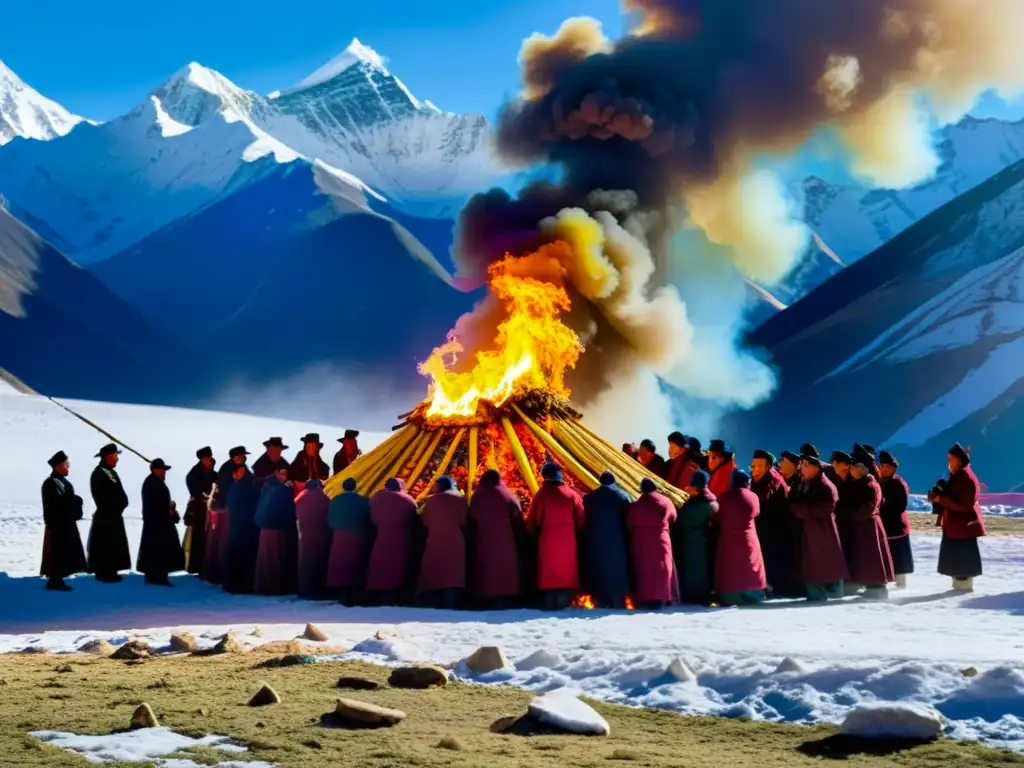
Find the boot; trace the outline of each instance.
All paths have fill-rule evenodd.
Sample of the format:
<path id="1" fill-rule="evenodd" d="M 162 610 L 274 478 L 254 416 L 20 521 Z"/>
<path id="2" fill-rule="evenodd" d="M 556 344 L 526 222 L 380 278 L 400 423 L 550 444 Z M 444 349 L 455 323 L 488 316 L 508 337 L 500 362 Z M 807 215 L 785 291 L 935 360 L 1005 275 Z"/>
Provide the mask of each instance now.
<path id="1" fill-rule="evenodd" d="M 895 584 L 898 589 L 905 589 L 907 586 L 907 574 L 895 574 Z"/>
<path id="2" fill-rule="evenodd" d="M 69 592 L 73 591 L 71 586 L 66 583 L 63 579 L 57 578 L 51 578 L 47 581 L 46 588 L 49 591 Z"/>
<path id="3" fill-rule="evenodd" d="M 952 585 L 954 590 L 964 592 L 973 592 L 973 578 L 954 578 Z"/>

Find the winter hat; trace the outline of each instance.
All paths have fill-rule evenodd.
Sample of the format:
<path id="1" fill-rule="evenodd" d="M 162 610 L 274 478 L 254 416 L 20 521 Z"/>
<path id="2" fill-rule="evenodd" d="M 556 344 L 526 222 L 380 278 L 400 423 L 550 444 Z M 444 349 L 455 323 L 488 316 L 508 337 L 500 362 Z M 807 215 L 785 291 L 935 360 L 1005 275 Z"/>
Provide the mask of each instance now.
<path id="1" fill-rule="evenodd" d="M 245 456 L 249 455 L 249 453 L 244 446 L 237 446 L 229 450 L 229 457 L 233 459 L 238 456 Z"/>
<path id="2" fill-rule="evenodd" d="M 644 477 L 641 481 L 640 485 L 640 489 L 642 493 L 652 493 L 657 491 L 657 486 L 655 482 L 650 478 Z"/>
<path id="3" fill-rule="evenodd" d="M 680 431 L 674 431 L 669 435 L 667 440 L 669 444 L 673 444 L 681 448 L 685 448 L 687 444 L 687 439 Z"/>
<path id="4" fill-rule="evenodd" d="M 811 457 L 820 458 L 820 454 L 817 448 L 812 443 L 804 443 L 800 448 L 800 455 L 806 457 Z"/>
<path id="5" fill-rule="evenodd" d="M 697 490 L 703 490 L 706 488 L 710 478 L 707 472 L 703 470 L 697 470 L 692 476 L 690 483 L 691 486 Z"/>
<path id="6" fill-rule="evenodd" d="M 210 446 L 206 446 L 201 448 L 196 451 L 196 455 L 197 459 L 212 458 L 213 456 L 212 448 Z"/>
<path id="7" fill-rule="evenodd" d="M 97 458 L 104 458 L 111 455 L 118 455 L 123 452 L 113 443 L 109 443 L 100 449 L 100 451 L 94 456 Z"/>
<path id="8" fill-rule="evenodd" d="M 616 483 L 616 479 L 613 473 L 609 471 L 604 471 L 601 475 L 599 479 L 602 486 L 607 486 L 612 485 Z"/>
<path id="9" fill-rule="evenodd" d="M 342 486 L 344 491 L 352 492 L 356 490 L 357 486 L 357 482 L 355 478 L 351 477 L 344 479 Z"/>
<path id="10" fill-rule="evenodd" d="M 687 446 L 690 451 L 695 454 L 699 454 L 702 450 L 702 446 L 701 442 L 698 438 L 694 437 L 688 437 L 687 440 Z"/>
<path id="11" fill-rule="evenodd" d="M 948 450 L 948 454 L 954 456 L 959 459 L 962 465 L 966 467 L 970 464 L 970 456 L 966 449 L 963 448 L 959 442 L 957 442 Z"/>
<path id="12" fill-rule="evenodd" d="M 881 465 L 885 465 L 895 467 L 899 466 L 898 462 L 890 452 L 884 450 L 879 453 L 878 463 Z"/>
<path id="13" fill-rule="evenodd" d="M 780 459 L 787 459 L 795 464 L 799 464 L 801 457 L 797 454 L 791 451 L 785 450 L 781 453 Z"/>
<path id="14" fill-rule="evenodd" d="M 61 450 L 54 454 L 48 461 L 49 466 L 53 468 L 68 461 L 69 460 L 67 454 Z"/>
<path id="15" fill-rule="evenodd" d="M 740 469 L 734 469 L 731 475 L 731 487 L 734 489 L 738 489 L 749 488 L 751 481 L 750 476 L 744 471 Z"/>
<path id="16" fill-rule="evenodd" d="M 774 465 L 776 461 L 775 456 L 766 450 L 761 449 L 757 449 L 753 452 L 752 459 L 761 459 L 767 461 L 769 465 Z"/>
<path id="17" fill-rule="evenodd" d="M 559 483 L 563 482 L 563 477 L 561 469 L 555 464 L 549 461 L 542 466 L 541 472 L 542 476 L 546 481 Z"/>
<path id="18" fill-rule="evenodd" d="M 832 452 L 830 459 L 830 463 L 853 464 L 853 458 L 846 452 L 837 450 Z"/>
<path id="19" fill-rule="evenodd" d="M 454 488 L 455 484 L 453 479 L 450 476 L 444 475 L 435 480 L 435 487 L 442 493 L 450 491 Z"/>
<path id="20" fill-rule="evenodd" d="M 501 479 L 500 473 L 495 469 L 489 469 L 484 472 L 479 481 L 479 485 L 483 487 L 496 487 L 500 485 Z"/>
<path id="21" fill-rule="evenodd" d="M 403 490 L 404 486 L 401 480 L 393 477 L 388 479 L 385 485 L 385 489 L 389 491 L 395 492 L 399 492 Z"/>

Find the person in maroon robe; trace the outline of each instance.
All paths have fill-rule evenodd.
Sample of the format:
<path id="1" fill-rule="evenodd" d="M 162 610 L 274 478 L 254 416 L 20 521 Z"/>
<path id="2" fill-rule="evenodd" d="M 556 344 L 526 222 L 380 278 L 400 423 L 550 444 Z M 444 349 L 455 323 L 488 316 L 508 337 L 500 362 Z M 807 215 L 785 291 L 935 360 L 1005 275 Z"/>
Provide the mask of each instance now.
<path id="1" fill-rule="evenodd" d="M 953 578 L 953 589 L 968 592 L 973 591 L 973 578 L 982 575 L 982 563 L 978 538 L 986 535 L 982 511 L 978 501 L 980 493 L 980 483 L 972 468 L 970 454 L 957 442 L 947 453 L 948 480 L 943 488 L 936 487 L 928 494 L 928 499 L 939 507 L 943 532 L 938 561 L 938 572 Z"/>
<path id="2" fill-rule="evenodd" d="M 638 458 L 637 457 L 637 449 L 635 445 L 631 443 L 624 443 L 622 446 L 622 451 L 628 456 L 634 459 Z"/>
<path id="3" fill-rule="evenodd" d="M 343 491 L 330 501 L 328 521 L 332 534 L 329 560 L 327 570 L 327 586 L 342 605 L 358 605 L 361 601 L 366 579 L 368 563 L 374 540 L 375 531 L 371 516 L 371 505 L 369 499 L 357 492 L 357 479 L 350 477 L 344 480 L 342 485 Z"/>
<path id="4" fill-rule="evenodd" d="M 584 509 L 581 496 L 565 483 L 561 469 L 549 461 L 542 466 L 543 483 L 533 498 L 525 522 L 528 531 L 538 538 L 537 575 L 537 588 L 540 592 L 542 610 L 562 610 L 572 603 L 574 593 L 580 587 L 577 537 L 584 527 Z"/>
<path id="5" fill-rule="evenodd" d="M 709 476 L 708 490 L 716 497 L 730 489 L 732 473 L 737 467 L 735 461 L 733 451 L 720 439 L 713 439 L 709 445 L 707 457 Z"/>
<path id="6" fill-rule="evenodd" d="M 761 547 L 755 523 L 760 513 L 760 499 L 750 488 L 751 480 L 750 475 L 736 468 L 731 476 L 732 488 L 718 497 L 718 511 L 712 518 L 712 524 L 717 526 L 719 532 L 715 560 L 715 590 L 720 604 L 729 606 L 758 604 L 764 601 L 767 582 Z"/>
<path id="7" fill-rule="evenodd" d="M 824 474 L 822 460 L 816 456 L 804 455 L 801 459 L 801 481 L 791 488 L 789 497 L 791 513 L 803 522 L 800 561 L 801 577 L 805 585 L 808 600 L 821 601 L 843 596 L 843 582 L 849 577 L 835 520 L 835 510 L 838 499 L 838 493 L 835 487 Z"/>
<path id="8" fill-rule="evenodd" d="M 850 472 L 853 462 L 852 458 L 847 452 L 836 450 L 831 454 L 830 463 L 831 473 L 826 475 L 836 488 L 838 497 L 835 515 L 848 573 L 854 570 L 855 547 L 854 528 L 852 518 L 852 509 L 855 503 L 850 485 Z M 863 586 L 850 578 L 844 583 L 844 591 L 847 596 L 859 594 Z"/>
<path id="9" fill-rule="evenodd" d="M 279 467 L 274 474 L 264 480 L 255 514 L 255 524 L 260 528 L 256 562 L 253 581 L 253 592 L 262 595 L 276 595 L 295 594 L 297 587 L 298 555 L 298 533 L 293 490 L 287 479 L 287 469 Z"/>
<path id="10" fill-rule="evenodd" d="M 768 597 L 800 597 L 804 594 L 797 577 L 798 549 L 799 539 L 789 507 L 788 497 L 789 487 L 781 473 L 774 468 L 775 458 L 769 451 L 758 449 L 753 452 L 750 467 L 750 489 L 759 499 L 759 513 L 755 520 L 756 531 L 761 550 L 768 586 Z"/>
<path id="11" fill-rule="evenodd" d="M 519 602 L 522 592 L 521 556 L 527 536 L 520 500 L 503 482 L 498 470 L 488 469 L 480 478 L 469 505 L 469 550 L 471 554 L 470 584 L 475 604 L 483 610 L 502 610 L 512 607 Z"/>
<path id="12" fill-rule="evenodd" d="M 448 610 L 456 610 L 461 607 L 466 585 L 466 540 L 465 533 L 468 515 L 468 506 L 465 498 L 459 491 L 451 477 L 443 475 L 434 482 L 431 493 L 424 502 L 421 518 L 426 533 L 425 546 L 420 568 L 417 596 L 423 605 Z"/>
<path id="13" fill-rule="evenodd" d="M 345 431 L 344 436 L 337 441 L 341 443 L 341 447 L 335 455 L 333 459 L 333 473 L 336 474 L 346 468 L 358 458 L 361 454 L 357 440 L 360 434 L 358 430 L 349 429 Z"/>
<path id="14" fill-rule="evenodd" d="M 851 581 L 865 586 L 864 597 L 868 599 L 885 599 L 887 595 L 887 584 L 893 580 L 893 567 L 887 539 L 880 515 L 882 492 L 878 481 L 870 474 L 867 465 L 858 462 L 851 469 L 851 474 L 846 486 L 850 499 L 849 513 L 854 554 L 849 568 Z"/>
<path id="15" fill-rule="evenodd" d="M 633 580 L 632 598 L 636 606 L 642 609 L 655 610 L 680 601 L 680 588 L 674 561 L 670 527 L 677 519 L 677 512 L 671 501 L 659 491 L 655 482 L 649 478 L 644 478 L 640 484 L 641 496 L 631 503 L 626 518 L 626 526 L 629 534 Z"/>
<path id="16" fill-rule="evenodd" d="M 881 451 L 878 457 L 878 469 L 882 494 L 881 517 L 886 533 L 893 562 L 895 580 L 897 588 L 905 588 L 907 584 L 907 575 L 913 573 L 914 567 L 910 536 L 911 529 L 907 510 L 909 503 L 909 488 L 905 480 L 898 474 L 898 463 L 893 455 L 887 451 Z"/>
<path id="17" fill-rule="evenodd" d="M 290 465 L 289 478 L 301 490 L 309 480 L 318 480 L 325 481 L 330 477 L 330 467 L 320 458 L 320 452 L 324 445 L 321 441 L 318 433 L 309 433 L 302 438 L 303 448 Z"/>
<path id="18" fill-rule="evenodd" d="M 690 484 L 693 474 L 701 468 L 700 464 L 694 460 L 690 450 L 690 439 L 686 437 L 677 431 L 669 435 L 668 440 L 669 461 L 665 477 L 668 483 L 674 487 L 684 489 Z"/>
<path id="19" fill-rule="evenodd" d="M 332 543 L 332 533 L 328 523 L 330 500 L 324 492 L 322 483 L 310 480 L 295 498 L 295 508 L 298 526 L 299 550 L 297 593 L 299 598 L 310 600 L 326 599 L 330 597 L 327 581 L 328 564 Z"/>
<path id="20" fill-rule="evenodd" d="M 283 451 L 288 449 L 281 437 L 271 437 L 264 442 L 265 452 L 256 460 L 251 469 L 258 488 L 261 490 L 266 480 L 281 469 L 290 474 L 290 464 L 283 456 Z"/>
<path id="21" fill-rule="evenodd" d="M 637 460 L 646 468 L 651 472 L 659 477 L 664 477 L 667 470 L 667 464 L 664 458 L 656 452 L 656 447 L 653 441 L 649 439 L 644 439 L 641 442 L 636 455 Z"/>
<path id="22" fill-rule="evenodd" d="M 375 529 L 375 538 L 369 561 L 365 590 L 368 603 L 378 605 L 401 605 L 416 577 L 421 524 L 415 500 L 406 490 L 404 480 L 390 477 L 383 489 L 371 497 L 371 520 Z"/>

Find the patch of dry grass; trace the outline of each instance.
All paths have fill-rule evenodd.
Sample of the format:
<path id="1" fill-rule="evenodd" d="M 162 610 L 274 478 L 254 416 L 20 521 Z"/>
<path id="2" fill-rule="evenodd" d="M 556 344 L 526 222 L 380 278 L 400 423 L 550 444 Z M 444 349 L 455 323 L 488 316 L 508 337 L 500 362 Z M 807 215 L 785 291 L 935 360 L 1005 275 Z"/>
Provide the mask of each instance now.
<path id="1" fill-rule="evenodd" d="M 984 518 L 987 535 L 1006 536 L 1024 536 L 1024 518 L 1015 518 L 990 515 Z M 941 528 L 935 525 L 935 516 L 928 513 L 908 513 L 913 533 L 932 533 L 941 534 Z"/>
<path id="2" fill-rule="evenodd" d="M 26 768 L 87 766 L 87 761 L 28 737 L 30 730 L 55 730 L 99 734 L 126 727 L 137 704 L 149 702 L 161 723 L 188 735 L 220 734 L 232 737 L 251 749 L 244 759 L 268 761 L 284 768 L 377 768 L 463 766 L 494 768 L 550 768 L 611 766 L 624 762 L 637 766 L 685 766 L 689 768 L 776 768 L 821 765 L 823 760 L 840 759 L 843 768 L 894 766 L 941 768 L 947 766 L 1024 765 L 1024 757 L 950 741 L 900 748 L 882 744 L 874 754 L 864 753 L 862 744 L 843 743 L 829 726 L 808 727 L 697 717 L 593 703 L 613 728 L 609 738 L 556 735 L 523 737 L 492 732 L 491 727 L 498 720 L 523 714 L 532 694 L 516 689 L 453 684 L 432 690 L 337 691 L 338 676 L 361 676 L 385 684 L 389 670 L 358 662 L 331 662 L 282 668 L 256 668 L 269 654 L 258 652 L 205 658 L 165 657 L 134 664 L 83 656 L 0 655 L 0 766 Z M 409 719 L 392 729 L 352 731 L 323 728 L 318 717 L 333 709 L 338 694 L 405 711 Z M 278 705 L 255 709 L 245 704 L 264 681 L 274 687 L 284 700 Z M 208 748 L 188 755 L 197 762 L 209 764 L 231 757 Z M 72 672 L 56 671 L 69 664 Z"/>

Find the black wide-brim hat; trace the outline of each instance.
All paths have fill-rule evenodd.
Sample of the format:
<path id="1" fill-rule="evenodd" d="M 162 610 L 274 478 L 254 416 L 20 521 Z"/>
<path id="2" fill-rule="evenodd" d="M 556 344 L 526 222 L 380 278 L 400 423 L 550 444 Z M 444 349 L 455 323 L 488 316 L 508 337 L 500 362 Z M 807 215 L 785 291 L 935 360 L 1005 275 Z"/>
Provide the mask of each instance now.
<path id="1" fill-rule="evenodd" d="M 263 442 L 264 447 L 276 447 L 285 450 L 289 448 L 289 446 L 284 444 L 281 437 L 272 437 L 267 440 Z"/>
<path id="2" fill-rule="evenodd" d="M 245 456 L 249 455 L 249 453 L 244 446 L 237 446 L 229 450 L 229 457 L 233 459 L 237 456 Z"/>
<path id="3" fill-rule="evenodd" d="M 343 442 L 347 439 L 357 439 L 360 433 L 358 430 L 346 430 L 342 438 L 338 438 L 338 442 Z"/>
<path id="4" fill-rule="evenodd" d="M 712 439 L 709 444 L 707 452 L 714 453 L 724 454 L 728 452 L 728 449 L 724 440 L 720 439 Z"/>
<path id="5" fill-rule="evenodd" d="M 164 462 L 163 458 L 155 458 L 150 464 L 150 470 L 170 470 L 172 467 Z"/>
<path id="6" fill-rule="evenodd" d="M 319 433 L 309 433 L 303 437 L 302 440 L 303 445 L 314 443 L 318 444 L 322 448 L 324 444 L 321 441 Z"/>
<path id="7" fill-rule="evenodd" d="M 103 458 L 110 455 L 120 455 L 122 452 L 115 443 L 109 443 L 101 448 L 99 452 L 94 456 L 97 458 Z"/>

